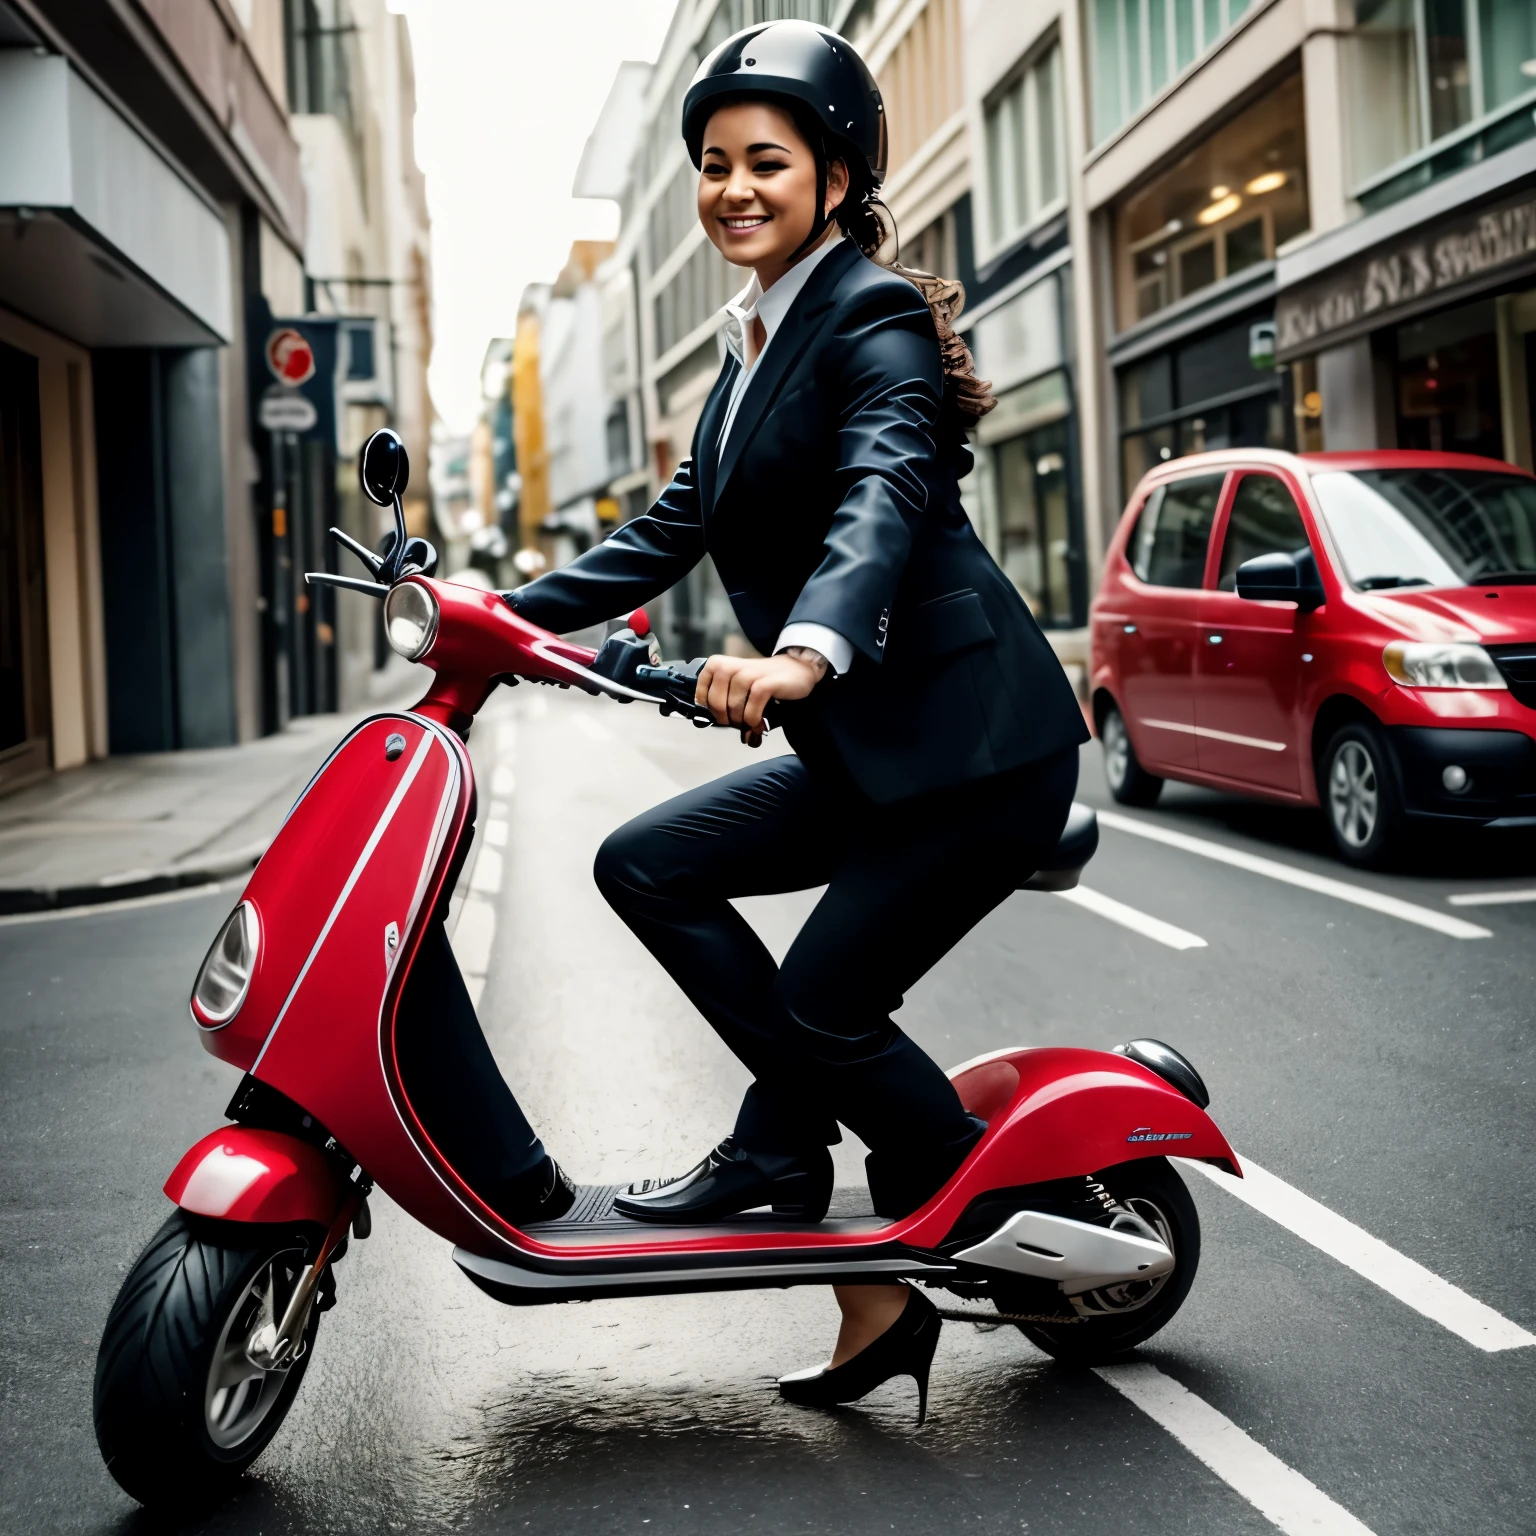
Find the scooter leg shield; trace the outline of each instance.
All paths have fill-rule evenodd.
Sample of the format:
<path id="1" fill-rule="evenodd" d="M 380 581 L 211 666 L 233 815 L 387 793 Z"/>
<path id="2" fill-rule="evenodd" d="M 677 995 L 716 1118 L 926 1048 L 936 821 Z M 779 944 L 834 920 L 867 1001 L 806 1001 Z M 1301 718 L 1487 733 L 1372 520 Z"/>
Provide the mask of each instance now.
<path id="1" fill-rule="evenodd" d="M 203 1138 L 184 1155 L 165 1184 L 164 1193 L 183 1210 L 210 1218 L 249 1223 L 312 1223 L 328 1229 L 349 1193 L 340 1171 L 320 1149 L 281 1132 L 232 1124 Z"/>

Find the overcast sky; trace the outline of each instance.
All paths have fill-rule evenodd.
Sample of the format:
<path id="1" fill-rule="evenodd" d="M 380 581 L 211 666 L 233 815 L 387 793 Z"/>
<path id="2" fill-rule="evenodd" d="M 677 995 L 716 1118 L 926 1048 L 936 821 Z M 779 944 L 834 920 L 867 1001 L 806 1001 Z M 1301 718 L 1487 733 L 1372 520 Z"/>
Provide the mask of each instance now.
<path id="1" fill-rule="evenodd" d="M 520 293 L 528 282 L 553 280 L 575 238 L 611 238 L 617 230 L 617 205 L 578 201 L 569 196 L 576 165 L 621 60 L 655 60 L 676 0 L 389 0 L 409 17 L 417 74 L 416 144 L 432 217 L 435 346 L 430 379 L 436 409 L 453 431 L 468 432 L 479 405 L 479 366 L 490 337 L 512 334 Z"/>

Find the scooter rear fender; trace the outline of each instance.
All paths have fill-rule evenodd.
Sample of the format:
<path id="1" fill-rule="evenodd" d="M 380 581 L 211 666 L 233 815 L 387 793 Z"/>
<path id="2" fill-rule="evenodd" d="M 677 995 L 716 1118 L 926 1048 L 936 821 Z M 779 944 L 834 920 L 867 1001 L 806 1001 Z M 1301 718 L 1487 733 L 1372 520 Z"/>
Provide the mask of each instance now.
<path id="1" fill-rule="evenodd" d="M 232 1124 L 203 1138 L 184 1155 L 165 1184 L 164 1193 L 183 1210 L 211 1218 L 250 1223 L 311 1223 L 329 1229 L 351 1191 L 340 1171 L 320 1149 L 281 1132 Z"/>
<path id="2" fill-rule="evenodd" d="M 884 1235 L 922 1248 L 942 1243 L 972 1199 L 988 1192 L 1082 1176 L 1132 1160 L 1171 1155 L 1207 1161 L 1241 1177 L 1237 1156 L 1209 1115 L 1152 1070 L 1115 1053 L 1072 1048 L 1038 1048 L 1000 1052 L 963 1065 L 950 1074 L 966 1110 L 988 1121 L 988 1132 L 964 1166 L 931 1203 Z"/>

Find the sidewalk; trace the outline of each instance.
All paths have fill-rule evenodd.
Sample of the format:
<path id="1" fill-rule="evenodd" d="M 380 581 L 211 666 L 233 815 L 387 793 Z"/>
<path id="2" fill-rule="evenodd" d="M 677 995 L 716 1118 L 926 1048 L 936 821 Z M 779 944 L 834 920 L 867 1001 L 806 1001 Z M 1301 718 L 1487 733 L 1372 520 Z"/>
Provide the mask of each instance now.
<path id="1" fill-rule="evenodd" d="M 374 679 L 373 700 L 350 713 L 303 717 L 278 734 L 234 747 L 115 757 L 70 770 L 0 800 L 0 914 L 96 903 L 197 885 L 243 873 L 254 865 L 313 773 L 353 723 L 380 709 L 414 702 L 424 691 L 429 672 L 397 660 Z"/>

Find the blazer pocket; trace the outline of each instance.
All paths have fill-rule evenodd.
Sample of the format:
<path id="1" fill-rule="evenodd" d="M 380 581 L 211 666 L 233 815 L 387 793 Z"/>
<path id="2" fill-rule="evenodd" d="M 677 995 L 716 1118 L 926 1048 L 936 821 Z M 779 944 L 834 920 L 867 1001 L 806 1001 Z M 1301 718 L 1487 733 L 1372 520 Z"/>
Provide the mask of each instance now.
<path id="1" fill-rule="evenodd" d="M 987 615 L 980 596 L 974 589 L 963 589 L 924 602 L 916 608 L 906 622 L 902 650 L 911 659 L 920 661 L 937 659 L 971 647 L 996 642 L 996 633 Z"/>

